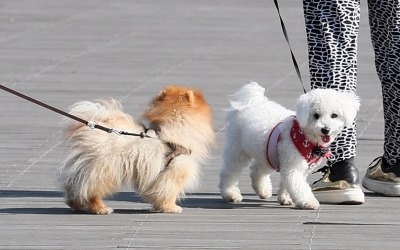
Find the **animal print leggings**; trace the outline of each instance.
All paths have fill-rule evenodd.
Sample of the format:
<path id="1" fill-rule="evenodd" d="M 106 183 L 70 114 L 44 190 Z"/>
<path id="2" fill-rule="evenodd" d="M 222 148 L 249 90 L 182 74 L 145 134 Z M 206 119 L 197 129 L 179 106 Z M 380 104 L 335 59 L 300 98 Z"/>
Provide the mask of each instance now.
<path id="1" fill-rule="evenodd" d="M 360 20 L 360 0 L 303 0 L 304 12 L 309 52 L 309 64 L 311 83 L 311 88 L 330 88 L 351 91 L 356 91 L 357 79 L 357 43 Z M 376 70 L 381 81 L 385 127 L 384 157 L 391 166 L 400 161 L 400 30 L 400 0 L 368 0 L 369 20 L 372 44 L 374 49 Z M 356 155 L 356 121 L 353 126 L 345 128 L 331 147 L 335 159 L 329 164 L 351 158 Z"/>

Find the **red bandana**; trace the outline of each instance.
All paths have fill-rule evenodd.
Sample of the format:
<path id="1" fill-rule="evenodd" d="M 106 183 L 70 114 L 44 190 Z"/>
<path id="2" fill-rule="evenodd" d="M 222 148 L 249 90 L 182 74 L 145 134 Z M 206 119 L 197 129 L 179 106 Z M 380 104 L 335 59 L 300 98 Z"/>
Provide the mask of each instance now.
<path id="1" fill-rule="evenodd" d="M 296 119 L 293 119 L 293 125 L 291 129 L 290 134 L 292 141 L 296 147 L 299 152 L 307 162 L 311 168 L 320 163 L 323 157 L 329 158 L 331 155 L 329 148 L 317 145 L 307 140 L 303 130 L 300 128 L 298 123 Z M 273 129 L 269 135 L 266 147 L 266 157 L 268 162 L 272 167 L 278 171 L 280 167 L 279 162 L 277 148 L 277 144 L 280 139 L 280 130 L 279 125 L 282 123 L 278 123 Z"/>
<path id="2" fill-rule="evenodd" d="M 329 148 L 318 145 L 315 144 L 306 139 L 306 136 L 304 135 L 304 131 L 300 128 L 298 123 L 296 119 L 294 119 L 292 128 L 290 132 L 290 134 L 292 141 L 296 147 L 299 152 L 311 167 L 312 167 L 317 164 L 320 163 L 322 157 L 330 158 L 331 154 Z"/>

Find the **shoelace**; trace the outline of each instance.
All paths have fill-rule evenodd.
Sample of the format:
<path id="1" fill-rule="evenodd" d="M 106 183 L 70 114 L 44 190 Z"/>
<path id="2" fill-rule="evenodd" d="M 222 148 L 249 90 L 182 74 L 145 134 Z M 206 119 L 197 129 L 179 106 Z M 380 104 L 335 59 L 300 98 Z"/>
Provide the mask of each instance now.
<path id="1" fill-rule="evenodd" d="M 318 182 L 326 176 L 326 174 L 328 174 L 330 167 L 328 166 L 324 166 L 319 169 L 311 173 L 314 174 L 320 172 L 324 173 L 323 174 L 323 176 L 319 179 L 313 182 L 313 185 Z"/>
<path id="2" fill-rule="evenodd" d="M 369 165 L 370 166 L 374 164 L 374 167 L 376 162 L 377 164 L 377 160 L 382 158 L 382 156 L 379 156 L 374 159 L 373 160 Z"/>
<path id="3" fill-rule="evenodd" d="M 318 182 L 325 177 L 326 174 L 328 174 L 330 167 L 328 166 L 324 166 L 319 169 L 311 173 L 314 174 L 319 172 L 323 173 L 323 176 L 319 179 L 313 182 L 313 185 Z"/>
<path id="4" fill-rule="evenodd" d="M 328 171 L 329 170 L 329 166 L 323 166 L 325 167 L 321 167 L 321 168 L 317 170 L 312 173 L 313 174 L 320 172 L 321 172 L 325 175 Z"/>

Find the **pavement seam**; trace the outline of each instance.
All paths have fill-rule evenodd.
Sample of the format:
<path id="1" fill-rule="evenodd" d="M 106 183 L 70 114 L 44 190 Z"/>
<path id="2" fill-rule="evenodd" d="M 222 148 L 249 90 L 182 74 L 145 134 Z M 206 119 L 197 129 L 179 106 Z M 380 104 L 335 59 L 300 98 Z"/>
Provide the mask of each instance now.
<path id="1" fill-rule="evenodd" d="M 62 143 L 60 142 L 58 142 L 45 152 L 41 155 L 26 168 L 17 176 L 9 182 L 9 184 L 5 187 L 8 188 L 21 176 L 25 174 L 27 171 L 44 157 L 52 151 Z"/>
<path id="2" fill-rule="evenodd" d="M 316 224 L 315 224 L 314 224 L 311 231 L 309 241 L 309 249 L 311 250 L 313 246 L 313 239 L 315 235 L 316 229 Z M 316 223 L 318 221 L 320 214 L 321 210 L 321 206 L 317 211 L 314 221 L 314 223 Z"/>

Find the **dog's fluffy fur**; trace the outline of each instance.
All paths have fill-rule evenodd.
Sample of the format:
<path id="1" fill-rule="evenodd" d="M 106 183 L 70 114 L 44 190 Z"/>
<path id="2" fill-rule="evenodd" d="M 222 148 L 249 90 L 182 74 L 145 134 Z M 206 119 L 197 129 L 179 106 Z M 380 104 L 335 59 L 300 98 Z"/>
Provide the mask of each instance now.
<path id="1" fill-rule="evenodd" d="M 290 132 L 293 122 L 293 115 L 295 115 L 300 127 L 304 132 L 308 140 L 320 145 L 328 146 L 343 128 L 352 124 L 359 108 L 359 98 L 352 92 L 341 92 L 329 89 L 316 89 L 300 96 L 296 105 L 296 112 L 287 109 L 264 96 L 265 89 L 253 82 L 244 86 L 234 95 L 231 101 L 231 108 L 228 112 L 226 120 L 227 124 L 223 166 L 220 173 L 220 186 L 221 195 L 227 202 L 239 202 L 243 200 L 238 185 L 240 174 L 243 168 L 250 164 L 252 185 L 256 193 L 264 200 L 272 196 L 272 187 L 269 175 L 276 171 L 269 164 L 266 158 L 266 146 L 270 133 L 277 124 L 282 121 L 281 127 L 281 138 L 277 145 L 278 157 L 280 165 L 280 188 L 278 192 L 278 202 L 283 205 L 289 205 L 294 203 L 297 207 L 305 209 L 315 209 L 319 207 L 319 202 L 314 196 L 306 179 L 310 169 L 309 165 L 295 147 L 290 137 Z M 329 143 L 323 133 L 322 129 L 329 129 Z"/>
<path id="2" fill-rule="evenodd" d="M 200 91 L 171 85 L 163 89 L 161 93 L 152 100 L 144 114 L 152 130 L 147 134 L 155 138 L 143 138 L 106 132 L 98 129 L 92 129 L 82 124 L 69 119 L 66 128 L 66 139 L 70 149 L 69 153 L 61 168 L 60 177 L 65 193 L 66 202 L 73 210 L 97 214 L 110 214 L 113 210 L 104 204 L 103 198 L 111 195 L 118 191 L 123 184 L 133 188 L 144 200 L 152 204 L 155 211 L 177 213 L 181 212 L 182 208 L 176 204 L 177 199 L 196 186 L 199 175 L 199 167 L 208 158 L 210 147 L 213 143 L 214 139 L 211 110 Z M 117 130 L 135 133 L 139 133 L 145 131 L 143 125 L 127 114 L 123 112 L 122 106 L 117 100 L 84 101 L 74 104 L 70 109 L 71 114 L 87 120 L 94 121 L 100 125 Z M 166 167 L 165 156 L 172 150 L 167 146 L 166 142 L 180 145 L 189 150 L 190 154 L 181 154 L 173 158 Z"/>

